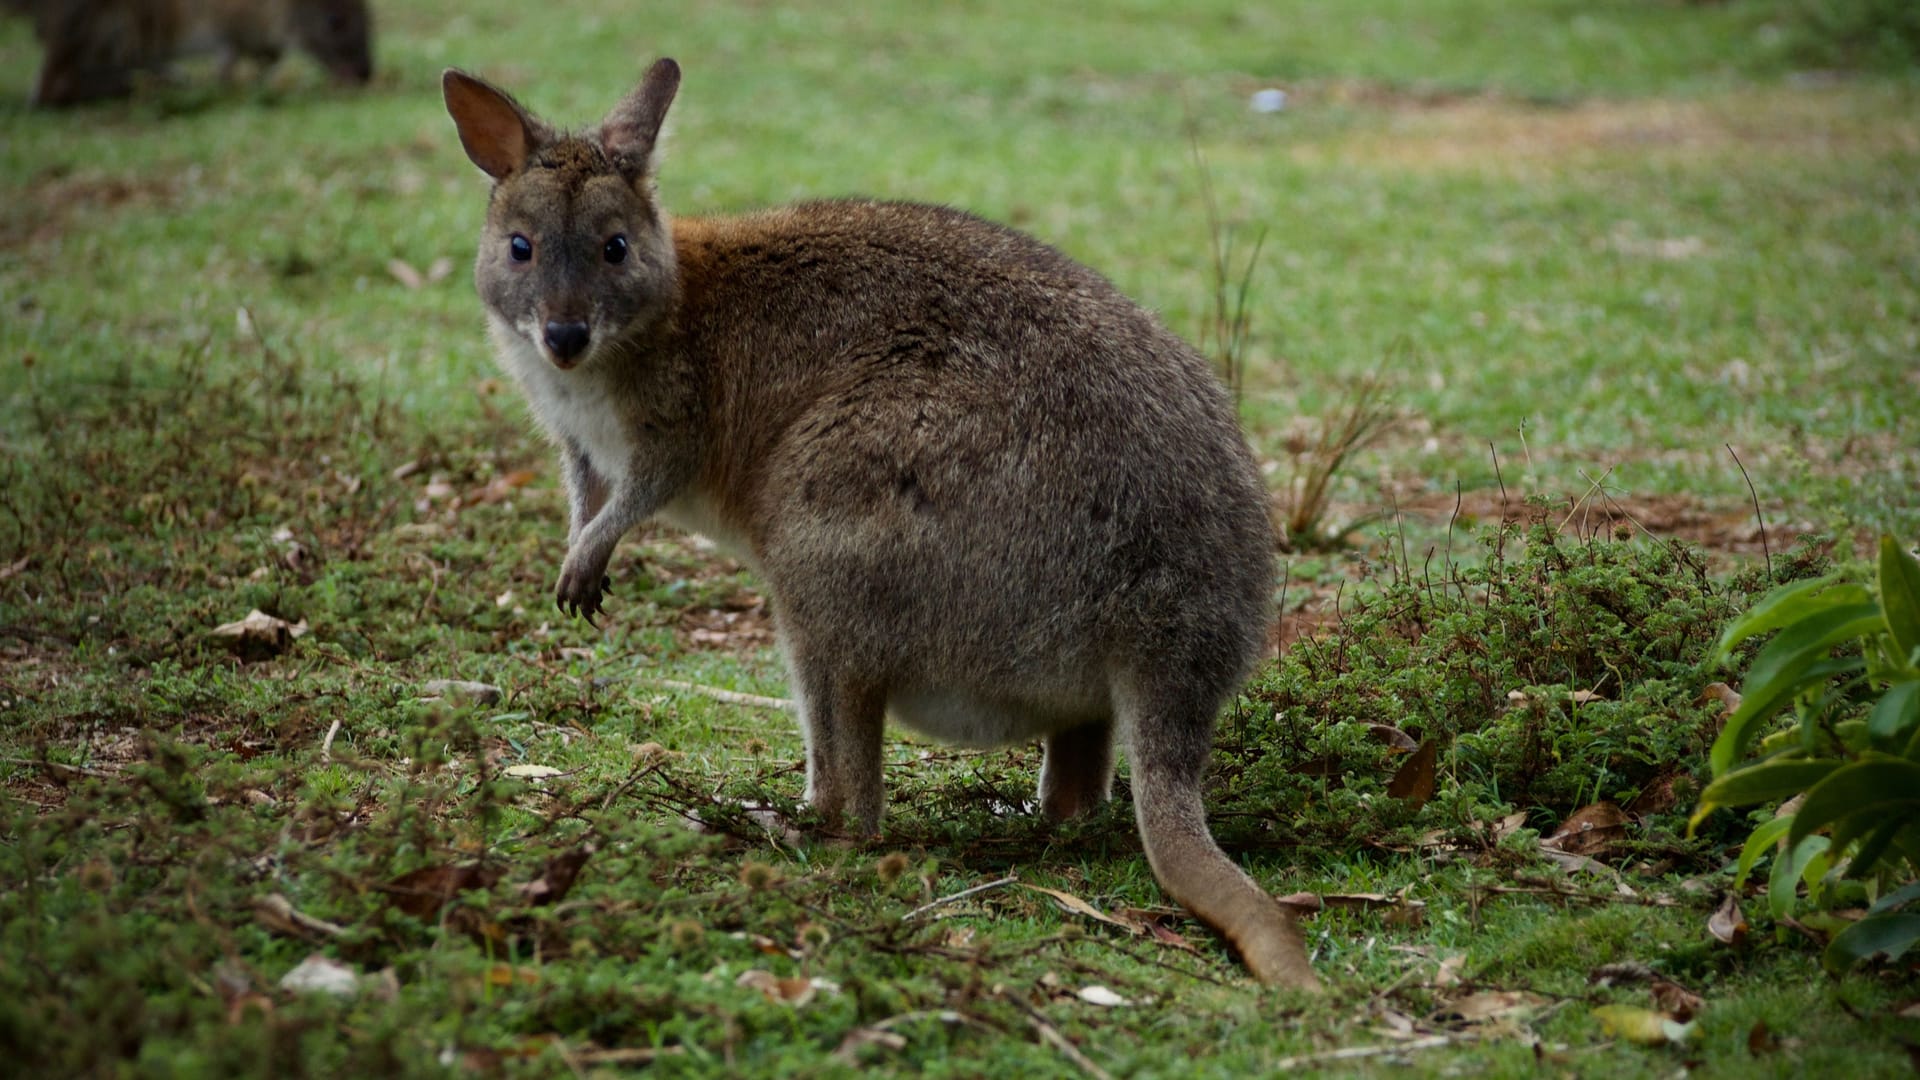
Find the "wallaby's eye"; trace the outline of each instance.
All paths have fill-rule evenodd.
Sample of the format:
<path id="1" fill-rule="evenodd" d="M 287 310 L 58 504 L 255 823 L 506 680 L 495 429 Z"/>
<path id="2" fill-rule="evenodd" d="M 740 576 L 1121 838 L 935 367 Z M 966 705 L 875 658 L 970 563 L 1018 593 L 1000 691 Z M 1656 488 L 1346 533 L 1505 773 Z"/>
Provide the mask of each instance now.
<path id="1" fill-rule="evenodd" d="M 626 259 L 628 252 L 628 243 L 626 237 L 622 234 L 616 234 L 607 241 L 603 250 L 603 254 L 606 261 L 613 264 L 621 263 Z"/>
<path id="2" fill-rule="evenodd" d="M 516 233 L 511 236 L 509 242 L 510 257 L 517 262 L 527 262 L 533 257 L 532 244 L 525 236 Z"/>

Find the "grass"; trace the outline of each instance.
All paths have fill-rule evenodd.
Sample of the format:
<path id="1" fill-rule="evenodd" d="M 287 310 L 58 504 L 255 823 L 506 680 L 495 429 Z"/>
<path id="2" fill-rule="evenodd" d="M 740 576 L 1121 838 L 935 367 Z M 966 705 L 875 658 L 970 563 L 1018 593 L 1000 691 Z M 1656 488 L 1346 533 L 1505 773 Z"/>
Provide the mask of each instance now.
<path id="1" fill-rule="evenodd" d="M 330 90 L 302 60 L 255 87 L 184 86 L 132 103 L 49 116 L 24 109 L 37 52 L 19 19 L 0 30 L 0 760 L 0 1052 L 54 1074 L 565 1072 L 571 1067 L 785 1075 L 875 1068 L 960 1075 L 1076 1069 L 1049 1030 L 1109 1074 L 1245 1075 L 1414 1029 L 1455 1041 L 1332 1069 L 1724 1075 L 1904 1072 L 1908 974 L 1819 975 L 1816 951 L 1761 919 L 1738 950 L 1706 934 L 1742 822 L 1681 841 L 1674 806 L 1648 811 L 1613 863 L 1637 897 L 1540 861 L 1534 841 L 1587 800 L 1632 798 L 1699 768 L 1698 638 L 1746 596 L 1762 554 L 1732 446 L 1751 473 L 1780 574 L 1793 536 L 1920 535 L 1920 108 L 1912 76 L 1801 77 L 1765 4 L 1400 2 L 1109 6 L 1099 16 L 995 2 L 844 10 L 576 3 L 563 21 L 483 0 L 453 9 L 380 4 L 379 76 L 364 94 Z M 604 633 L 549 611 L 565 530 L 557 476 L 490 361 L 466 271 L 486 186 L 460 153 L 435 88 L 447 63 L 498 77 L 555 120 L 590 123 L 659 52 L 686 65 L 661 184 L 668 207 L 695 213 L 850 191 L 953 203 L 1017 224 L 1102 269 L 1192 339 L 1212 317 L 1214 255 L 1190 137 L 1206 161 L 1223 228 L 1265 239 L 1245 312 L 1243 414 L 1279 485 L 1301 416 L 1332 422 L 1353 380 L 1378 371 L 1401 417 L 1332 481 L 1328 521 L 1374 520 L 1347 549 L 1288 557 L 1282 632 L 1324 631 L 1262 672 L 1223 724 L 1215 823 L 1243 863 L 1278 892 L 1408 894 L 1426 905 L 1327 910 L 1307 925 L 1332 998 L 1316 1004 L 1250 987 L 1216 940 L 1177 916 L 1160 923 L 1195 951 L 1065 912 L 1026 883 L 1067 891 L 1107 914 L 1162 905 L 1124 806 L 1054 833 L 1023 813 L 1038 755 L 890 742 L 888 834 L 873 846 L 796 833 L 799 739 L 786 716 L 662 687 L 662 678 L 776 696 L 785 690 L 755 582 L 693 540 L 650 529 L 623 546 Z M 1594 1005 L 1651 1003 L 1644 985 L 1588 981 L 1601 964 L 1643 962 L 1708 1000 L 1684 1046 L 1641 1046 L 1601 1031 Z M 1545 537 L 1475 541 L 1507 512 L 1561 525 L 1596 553 L 1618 525 L 1649 560 L 1674 536 L 1703 545 L 1690 565 L 1555 577 Z M 1446 740 L 1436 796 L 1419 808 L 1383 796 L 1398 759 L 1364 723 Z M 240 664 L 205 636 L 256 607 L 313 628 L 283 657 Z M 391 982 L 339 1002 L 278 990 L 279 979 L 314 950 Z M 404 883 L 478 862 L 499 878 L 444 905 L 413 901 Z M 735 982 L 750 969 L 837 983 L 800 1007 Z M 1450 1012 L 1476 990 L 1538 994 L 1532 1008 L 1471 1022 Z M 479 679 L 505 691 L 493 705 L 419 700 L 431 678 Z M 592 845 L 564 902 L 539 905 L 519 890 Z M 1604 639 L 1599 608 L 1554 608 L 1577 594 L 1660 616 Z M 258 906 L 275 893 L 341 932 L 290 928 Z M 1438 626 L 1489 649 L 1485 664 L 1442 664 Z M 1608 701 L 1587 713 L 1550 704 L 1609 670 Z M 904 919 L 921 905 L 1012 874 L 1018 880 Z M 1250 93 L 1286 88 L 1284 113 L 1251 113 Z M 1492 841 L 1484 824 L 1522 811 L 1522 831 Z M 1106 1008 L 1075 996 L 1095 984 L 1132 1001 Z M 1480 597 L 1512 623 L 1464 621 Z M 1468 610 L 1426 609 L 1453 588 Z"/>

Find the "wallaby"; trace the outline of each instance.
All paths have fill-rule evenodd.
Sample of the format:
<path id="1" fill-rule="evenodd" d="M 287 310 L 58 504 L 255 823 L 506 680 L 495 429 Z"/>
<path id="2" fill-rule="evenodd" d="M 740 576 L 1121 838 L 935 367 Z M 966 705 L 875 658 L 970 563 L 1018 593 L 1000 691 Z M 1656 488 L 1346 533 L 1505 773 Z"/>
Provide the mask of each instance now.
<path id="1" fill-rule="evenodd" d="M 307 51 L 339 81 L 363 84 L 371 77 L 371 20 L 365 0 L 7 0 L 14 8 L 29 10 L 45 53 L 33 101 L 45 107 L 65 106 L 130 95 L 137 75 L 160 73 L 173 61 L 208 52 L 219 57 L 225 79 L 242 59 L 270 66 L 291 46 Z"/>
<path id="2" fill-rule="evenodd" d="M 877 832 L 883 809 L 883 717 L 945 741 L 984 746 L 1041 740 L 1040 809 L 1054 821 L 1094 808 L 1109 797 L 1116 739 L 1125 741 L 1144 850 L 1162 887 L 1230 940 L 1262 981 L 1316 988 L 1293 916 L 1224 855 L 1208 832 L 1200 790 L 1217 712 L 1261 651 L 1271 609 L 1273 540 L 1265 490 L 1225 392 L 1202 358 L 1098 274 L 1032 238 L 955 210 L 903 203 L 825 200 L 733 217 L 669 219 L 655 195 L 653 154 L 681 69 L 662 58 L 598 128 L 572 135 L 547 127 L 501 90 L 455 69 L 443 74 L 444 98 L 468 157 L 494 180 L 474 274 L 497 353 L 560 453 L 570 504 L 569 546 L 556 591 L 560 609 L 590 618 L 601 610 L 610 558 L 623 534 L 652 516 L 705 535 L 740 558 L 767 584 L 806 747 L 806 798 L 823 814 Z"/>

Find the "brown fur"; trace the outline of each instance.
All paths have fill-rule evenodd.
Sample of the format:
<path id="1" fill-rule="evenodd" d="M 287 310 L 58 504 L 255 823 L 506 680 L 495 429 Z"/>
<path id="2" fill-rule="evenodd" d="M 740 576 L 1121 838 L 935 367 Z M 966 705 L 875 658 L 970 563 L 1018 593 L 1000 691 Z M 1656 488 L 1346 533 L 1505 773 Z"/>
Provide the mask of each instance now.
<path id="1" fill-rule="evenodd" d="M 371 76 L 370 17 L 365 0 L 8 0 L 31 11 L 45 55 L 36 85 L 35 104 L 54 108 L 128 95 L 138 75 L 163 72 L 169 64 L 199 51 L 220 56 L 224 77 L 243 59 L 270 66 L 289 48 L 298 47 L 309 53 L 338 80 L 364 84 Z"/>
<path id="2" fill-rule="evenodd" d="M 1263 981 L 1316 987 L 1291 915 L 1225 857 L 1208 834 L 1200 793 L 1216 713 L 1261 650 L 1273 583 L 1267 497 L 1226 395 L 1203 359 L 1095 273 L 1031 238 L 952 209 L 867 201 L 814 202 L 735 217 L 669 220 L 654 197 L 650 156 L 680 71 L 663 59 L 595 131 L 558 135 L 488 84 L 449 70 L 442 86 L 468 156 L 495 178 L 475 274 L 501 361 L 525 389 L 536 418 L 559 446 L 572 499 L 569 549 L 556 594 L 563 610 L 597 613 L 613 548 L 632 525 L 653 515 L 704 532 L 741 555 L 769 586 L 807 745 L 807 797 L 824 813 L 875 831 L 882 814 L 881 744 L 884 716 L 946 740 L 983 745 L 1042 740 L 1041 810 L 1056 820 L 1088 810 L 1108 798 L 1117 740 L 1130 758 L 1138 823 L 1155 875 L 1172 895 L 1228 937 Z"/>

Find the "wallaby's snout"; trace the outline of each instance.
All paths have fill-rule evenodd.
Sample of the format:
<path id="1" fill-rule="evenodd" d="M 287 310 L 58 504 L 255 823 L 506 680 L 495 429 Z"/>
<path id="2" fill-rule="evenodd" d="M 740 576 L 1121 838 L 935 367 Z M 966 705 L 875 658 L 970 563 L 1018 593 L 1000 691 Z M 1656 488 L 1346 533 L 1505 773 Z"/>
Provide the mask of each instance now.
<path id="1" fill-rule="evenodd" d="M 543 340 L 558 366 L 570 369 L 586 351 L 591 341 L 591 332 L 587 323 L 579 321 L 550 320 L 544 323 Z"/>

